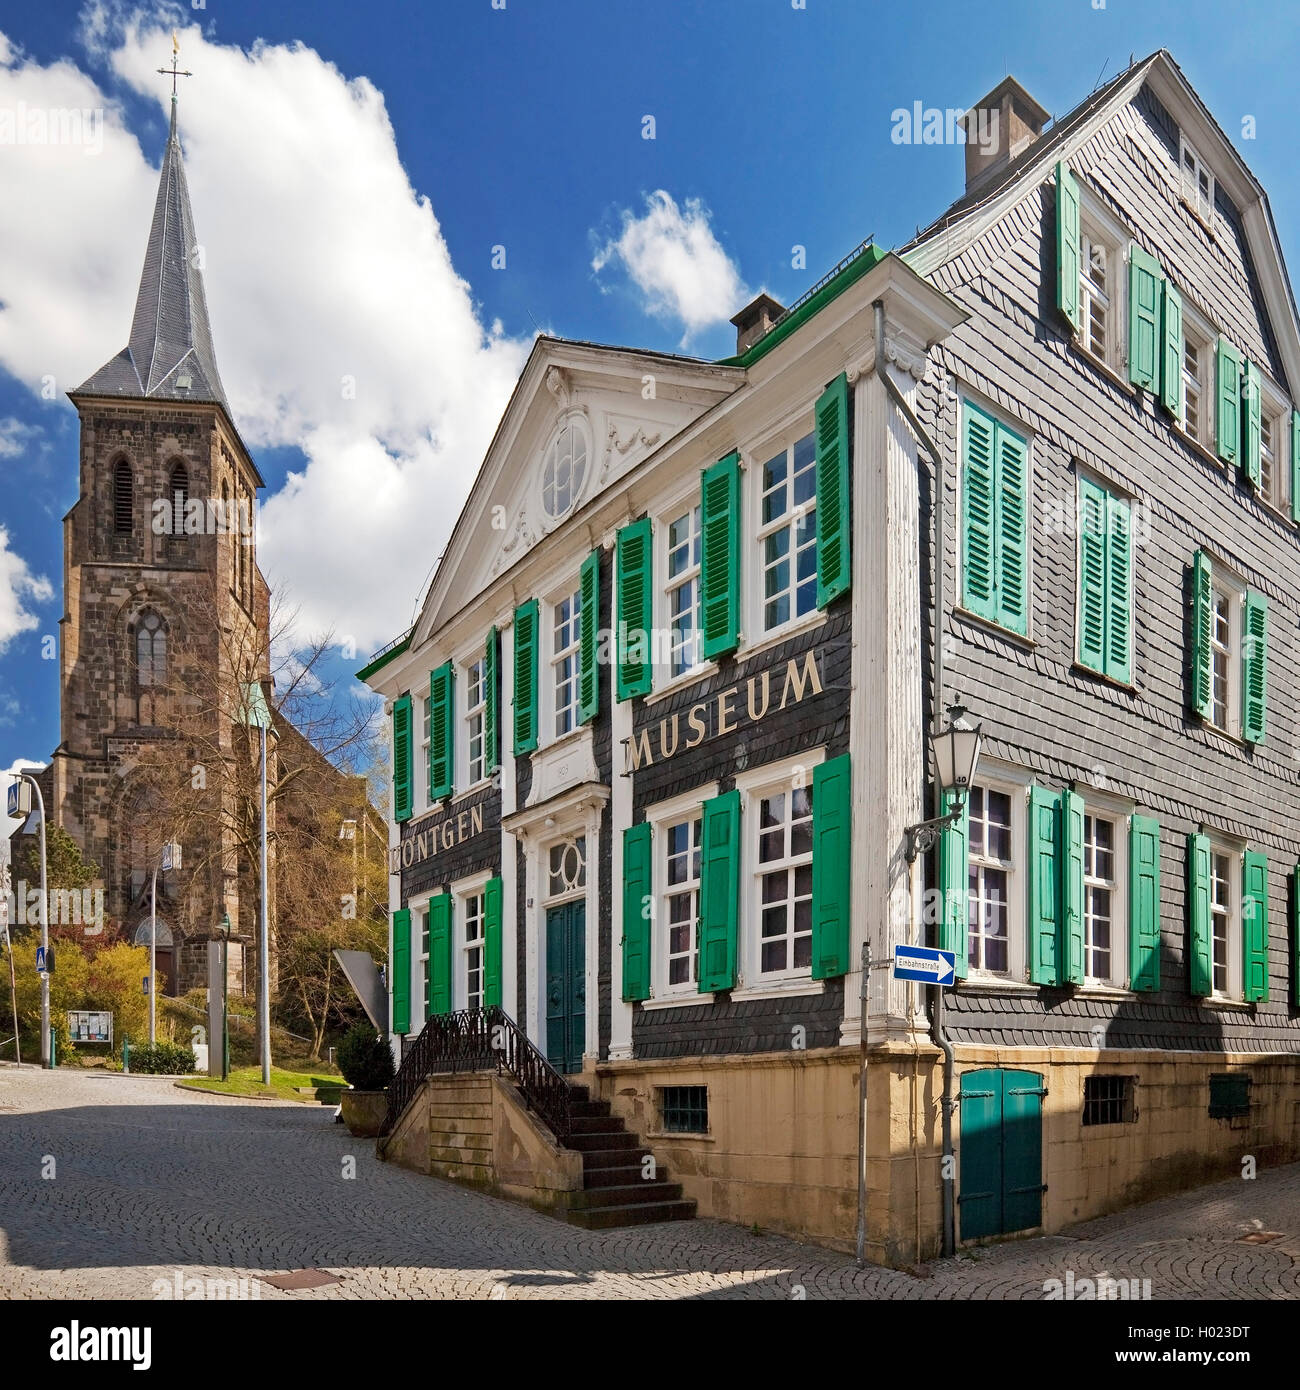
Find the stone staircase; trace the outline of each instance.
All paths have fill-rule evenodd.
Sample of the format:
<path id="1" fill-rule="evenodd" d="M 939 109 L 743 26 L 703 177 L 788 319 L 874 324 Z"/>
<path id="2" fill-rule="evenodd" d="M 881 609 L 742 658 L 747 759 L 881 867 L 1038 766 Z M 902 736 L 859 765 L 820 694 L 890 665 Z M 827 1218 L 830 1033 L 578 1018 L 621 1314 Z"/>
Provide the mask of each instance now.
<path id="1" fill-rule="evenodd" d="M 587 1087 L 570 1083 L 570 1127 L 564 1146 L 582 1155 L 584 1188 L 573 1195 L 563 1214 L 568 1223 L 591 1230 L 694 1218 L 697 1202 L 683 1197 L 681 1184 L 667 1181 L 663 1167 L 655 1167 L 653 1179 L 645 1177 L 645 1160 L 652 1155 L 636 1135 L 627 1131 L 622 1119 L 611 1115 L 609 1102 L 591 1099 Z"/>

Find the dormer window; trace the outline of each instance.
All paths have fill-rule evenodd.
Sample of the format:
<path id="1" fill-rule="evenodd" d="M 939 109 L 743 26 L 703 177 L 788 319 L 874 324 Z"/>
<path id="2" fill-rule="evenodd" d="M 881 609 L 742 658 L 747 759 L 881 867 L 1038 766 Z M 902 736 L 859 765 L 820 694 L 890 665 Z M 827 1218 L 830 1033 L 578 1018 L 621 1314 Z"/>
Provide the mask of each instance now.
<path id="1" fill-rule="evenodd" d="M 1184 137 L 1180 143 L 1181 180 L 1183 196 L 1196 215 L 1207 225 L 1211 223 L 1214 203 L 1214 177 L 1195 150 Z"/>
<path id="2" fill-rule="evenodd" d="M 587 442 L 581 426 L 575 421 L 571 421 L 562 427 L 544 456 L 542 475 L 542 500 L 547 516 L 553 520 L 559 520 L 571 510 L 581 492 L 585 480 L 587 464 Z"/>

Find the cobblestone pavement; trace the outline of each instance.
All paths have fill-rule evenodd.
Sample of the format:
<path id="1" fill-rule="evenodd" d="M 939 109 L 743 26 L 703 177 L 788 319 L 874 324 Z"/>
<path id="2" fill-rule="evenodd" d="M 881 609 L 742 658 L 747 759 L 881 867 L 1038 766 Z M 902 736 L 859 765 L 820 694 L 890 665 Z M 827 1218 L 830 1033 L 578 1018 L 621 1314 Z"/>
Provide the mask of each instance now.
<path id="1" fill-rule="evenodd" d="M 923 1278 L 868 1266 L 823 1249 L 706 1220 L 600 1232 L 585 1232 L 519 1206 L 376 1161 L 371 1141 L 354 1140 L 324 1107 L 238 1100 L 182 1091 L 166 1080 L 0 1067 L 0 1298 L 156 1298 L 155 1280 L 175 1289 L 178 1279 L 246 1280 L 244 1296 L 264 1298 L 705 1298 L 1042 1299 L 1045 1281 L 1089 1278 L 1150 1279 L 1153 1298 L 1300 1299 L 1300 1164 L 1260 1172 L 1256 1181 L 1230 1181 L 1076 1227 L 1068 1235 L 1009 1242 L 929 1267 Z M 257 1276 L 308 1268 L 329 1270 L 342 1282 L 315 1289 L 284 1293 Z M 1264 1245 L 1241 1244 L 1240 1236 L 1260 1230 L 1285 1233 Z M 355 1159 L 355 1179 L 343 1178 L 348 1155 Z"/>

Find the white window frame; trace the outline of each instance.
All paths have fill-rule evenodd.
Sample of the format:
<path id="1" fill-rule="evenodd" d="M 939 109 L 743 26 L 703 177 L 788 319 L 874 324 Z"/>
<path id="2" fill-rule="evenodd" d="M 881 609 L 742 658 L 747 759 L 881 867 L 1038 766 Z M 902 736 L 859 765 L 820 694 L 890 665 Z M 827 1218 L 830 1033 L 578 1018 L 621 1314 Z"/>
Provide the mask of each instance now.
<path id="1" fill-rule="evenodd" d="M 758 825 L 758 802 L 765 794 L 775 790 L 792 790 L 797 770 L 801 769 L 805 787 L 811 792 L 814 769 L 825 760 L 825 748 L 817 748 L 795 758 L 750 769 L 736 778 L 736 787 L 741 793 L 741 875 L 737 952 L 738 988 L 732 999 L 762 995 L 774 992 L 820 993 L 825 982 L 812 980 L 811 967 L 797 969 L 792 967 L 782 972 L 761 972 L 761 897 L 759 881 L 764 868 L 759 862 Z"/>
<path id="2" fill-rule="evenodd" d="M 1183 199 L 1199 220 L 1207 226 L 1212 225 L 1215 199 L 1215 175 L 1180 129 L 1179 172 L 1179 185 Z M 1208 195 L 1203 195 L 1200 188 L 1200 180 L 1203 175 L 1208 180 Z M 1194 167 L 1190 176 L 1192 184 L 1190 191 L 1188 187 L 1189 175 L 1186 165 L 1189 154 Z"/>
<path id="3" fill-rule="evenodd" d="M 1290 516 L 1290 406 L 1280 391 L 1268 378 L 1261 377 L 1260 417 L 1261 431 L 1261 499 L 1289 520 Z M 1269 485 L 1265 487 L 1264 472 L 1264 435 L 1266 424 L 1272 436 L 1271 459 L 1272 478 Z"/>
<path id="4" fill-rule="evenodd" d="M 537 499 L 541 516 L 545 518 L 547 527 L 556 525 L 571 514 L 586 494 L 596 462 L 592 444 L 591 432 L 584 412 L 580 408 L 568 412 L 558 421 L 541 453 L 537 469 Z M 547 463 L 565 431 L 572 429 L 583 448 L 583 472 L 575 485 L 570 472 L 568 504 L 562 509 L 552 511 L 547 504 Z"/>
<path id="5" fill-rule="evenodd" d="M 454 1011 L 470 1008 L 468 993 L 467 964 L 468 948 L 467 933 L 469 900 L 477 898 L 480 904 L 479 924 L 482 934 L 478 940 L 483 952 L 480 963 L 481 987 L 485 991 L 486 977 L 485 890 L 491 874 L 483 873 L 451 885 L 452 907 L 452 941 L 453 975 L 451 983 L 451 1006 Z"/>
<path id="6" fill-rule="evenodd" d="M 712 993 L 699 994 L 696 980 L 676 985 L 669 985 L 667 847 L 667 832 L 670 827 L 689 819 L 699 818 L 702 822 L 704 804 L 718 795 L 717 782 L 697 787 L 679 797 L 647 808 L 646 818 L 651 825 L 653 868 L 652 874 L 653 914 L 651 925 L 652 956 L 651 969 L 651 999 L 674 999 L 710 1003 Z M 698 933 L 698 882 L 696 929 Z"/>
<path id="7" fill-rule="evenodd" d="M 1024 982 L 1027 978 L 1027 954 L 1026 947 L 1027 915 L 1025 903 L 1027 892 L 1027 813 L 1028 787 L 1025 782 L 1001 776 L 994 769 L 976 777 L 974 784 L 984 790 L 1006 795 L 1010 802 L 1010 836 L 1012 859 L 994 861 L 983 855 L 986 866 L 1002 869 L 1007 875 L 1007 971 L 1001 972 L 975 967 L 969 960 L 970 924 L 969 874 L 972 858 L 969 840 L 967 846 L 967 875 L 963 886 L 967 916 L 968 970 L 967 979 L 972 982 Z"/>
<path id="8" fill-rule="evenodd" d="M 488 781 L 486 737 L 486 646 L 465 652 L 464 656 L 454 663 L 456 672 L 456 782 L 463 793 Z M 480 717 L 483 767 L 478 777 L 472 776 L 471 759 L 471 722 L 476 713 Z M 482 697 L 477 705 L 470 706 L 470 667 L 480 662 L 484 668 Z"/>
<path id="9" fill-rule="evenodd" d="M 429 1019 L 429 1001 L 427 985 L 428 975 L 429 945 L 430 926 L 429 921 L 431 903 L 427 901 L 420 907 L 411 911 L 418 914 L 419 932 L 419 953 L 417 958 L 416 993 L 421 1000 L 421 1026 Z"/>
<path id="10" fill-rule="evenodd" d="M 777 520 L 766 524 L 762 522 L 763 470 L 765 464 L 784 450 L 792 467 L 794 445 L 811 435 L 813 442 L 813 470 L 816 462 L 816 425 L 813 404 L 809 403 L 793 414 L 777 429 L 767 435 L 759 447 L 746 449 L 743 456 L 747 464 L 741 486 L 747 486 L 748 498 L 742 502 L 742 510 L 748 518 L 741 570 L 745 594 L 743 627 L 749 636 L 748 647 L 755 647 L 811 624 L 824 616 L 816 606 L 815 593 L 813 607 L 803 614 L 796 614 L 797 564 L 793 532 L 799 516 L 816 508 L 815 475 L 813 496 L 810 501 L 795 505 Z M 790 615 L 784 622 L 769 628 L 765 626 L 764 558 L 766 538 L 784 527 L 791 527 L 791 549 L 788 554 L 790 569 Z M 786 473 L 787 499 L 792 495 L 792 473 Z M 815 548 L 820 542 L 819 530 L 812 541 Z"/>
<path id="11" fill-rule="evenodd" d="M 542 721 L 539 731 L 539 747 L 543 747 L 576 734 L 582 727 L 578 719 L 581 702 L 581 582 L 576 576 L 550 593 L 541 606 L 541 660 L 539 666 L 542 689 L 539 694 L 539 717 Z M 557 732 L 556 720 L 560 709 L 558 704 L 557 674 L 561 660 L 570 654 L 576 659 L 572 701 L 572 726 L 562 733 Z M 556 610 L 563 601 L 576 599 L 577 606 L 572 644 L 561 651 L 555 647 Z"/>
<path id="12" fill-rule="evenodd" d="M 1222 837 L 1210 834 L 1209 924 L 1209 946 L 1211 999 L 1238 1002 L 1244 999 L 1243 958 L 1243 850 L 1241 845 Z M 1228 858 L 1227 888 L 1228 892 L 1226 935 L 1226 991 L 1215 987 L 1214 952 L 1214 858 L 1221 855 Z"/>
<path id="13" fill-rule="evenodd" d="M 1126 333 L 1128 262 L 1133 242 L 1131 231 L 1118 222 L 1085 182 L 1079 181 L 1080 210 L 1079 281 L 1081 327 L 1077 336 L 1079 348 L 1121 376 L 1126 368 Z M 1106 339 L 1101 352 L 1092 345 L 1087 326 L 1091 282 L 1086 273 L 1090 263 L 1086 247 L 1092 241 L 1106 249 L 1108 265 Z"/>
<path id="14" fill-rule="evenodd" d="M 1206 721 L 1210 727 L 1233 738 L 1241 738 L 1242 705 L 1244 610 L 1247 583 L 1215 558 L 1211 556 L 1211 714 Z M 1227 716 L 1223 723 L 1217 722 L 1213 715 L 1214 660 L 1216 651 L 1222 649 L 1215 642 L 1217 595 L 1228 599 L 1229 635 L 1227 647 Z"/>
<path id="15" fill-rule="evenodd" d="M 1211 454 L 1215 453 L 1215 383 L 1213 377 L 1214 348 L 1218 335 L 1203 316 L 1184 300 L 1182 324 L 1183 341 L 1180 353 L 1180 402 L 1179 425 L 1185 435 Z M 1198 392 L 1199 424 L 1197 433 L 1192 433 L 1187 424 L 1187 383 L 1186 346 L 1189 338 L 1194 340 L 1198 350 L 1198 372 L 1196 379 Z"/>
<path id="16" fill-rule="evenodd" d="M 1101 978 L 1088 974 L 1087 935 L 1087 893 L 1089 882 L 1085 872 L 1082 929 L 1084 933 L 1083 988 L 1129 989 L 1129 941 L 1130 923 L 1129 840 L 1131 828 L 1132 805 L 1087 788 L 1082 794 L 1085 816 L 1110 821 L 1114 827 L 1114 838 L 1112 850 L 1111 969 L 1109 977 Z"/>
<path id="17" fill-rule="evenodd" d="M 663 579 L 656 597 L 662 599 L 662 628 L 666 634 L 664 660 L 656 674 L 665 683 L 695 679 L 706 663 L 702 653 L 702 610 L 700 589 L 702 569 L 699 559 L 688 559 L 686 567 L 679 575 L 669 576 L 669 559 L 673 548 L 670 543 L 670 527 L 684 516 L 696 518 L 698 525 L 693 534 L 693 548 L 698 552 L 702 545 L 702 500 L 698 490 L 689 498 L 664 512 L 658 527 L 660 553 L 655 556 L 656 572 Z M 692 647 L 694 659 L 680 671 L 674 672 L 673 595 L 687 583 L 694 584 L 695 600 L 695 621 L 693 641 L 682 649 L 689 653 Z"/>
<path id="18" fill-rule="evenodd" d="M 426 693 L 419 701 L 422 737 L 420 745 L 422 765 L 418 779 L 419 791 L 418 801 L 412 808 L 424 811 L 432 807 L 435 803 L 432 797 L 430 757 L 431 739 L 432 699 L 430 694 Z"/>

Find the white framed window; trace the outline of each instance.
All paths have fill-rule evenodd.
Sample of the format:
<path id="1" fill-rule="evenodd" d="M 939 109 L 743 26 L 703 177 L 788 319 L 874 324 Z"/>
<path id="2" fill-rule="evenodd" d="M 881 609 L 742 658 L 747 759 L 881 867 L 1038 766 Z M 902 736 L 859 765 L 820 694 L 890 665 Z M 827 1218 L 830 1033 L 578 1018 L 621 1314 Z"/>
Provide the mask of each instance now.
<path id="1" fill-rule="evenodd" d="M 1002 774 L 987 775 L 971 786 L 968 801 L 967 959 L 969 978 L 1023 981 L 1026 977 L 1026 911 L 1027 775 L 1014 768 Z"/>
<path id="2" fill-rule="evenodd" d="M 1222 731 L 1236 737 L 1241 734 L 1242 663 L 1245 585 L 1215 563 L 1211 570 L 1211 600 L 1210 625 L 1211 679 L 1210 723 Z"/>
<path id="3" fill-rule="evenodd" d="M 587 879 L 587 842 L 585 834 L 580 833 L 553 844 L 548 849 L 546 863 L 546 901 L 555 901 L 585 894 Z"/>
<path id="4" fill-rule="evenodd" d="M 1214 177 L 1195 149 L 1180 132 L 1180 164 L 1182 193 L 1188 204 L 1202 221 L 1208 224 L 1212 221 L 1214 201 Z"/>
<path id="5" fill-rule="evenodd" d="M 484 655 L 464 664 L 465 713 L 464 717 L 465 739 L 465 756 L 462 765 L 466 770 L 466 786 L 471 787 L 482 781 L 486 775 L 485 715 L 486 711 L 486 664 Z"/>
<path id="6" fill-rule="evenodd" d="M 700 615 L 701 507 L 697 501 L 684 507 L 663 526 L 666 550 L 664 569 L 665 623 L 669 636 L 667 679 L 686 674 L 702 664 Z"/>
<path id="7" fill-rule="evenodd" d="M 1117 337 L 1118 299 L 1116 292 L 1122 271 L 1122 259 L 1118 246 L 1094 225 L 1084 222 L 1081 226 L 1080 271 L 1080 285 L 1081 345 L 1095 356 L 1111 365 L 1115 365 L 1113 347 Z"/>
<path id="8" fill-rule="evenodd" d="M 456 923 L 458 943 L 458 984 L 459 1006 L 468 1009 L 480 1009 L 483 1005 L 485 982 L 485 934 L 484 893 L 479 889 L 460 895 L 457 900 Z"/>
<path id="9" fill-rule="evenodd" d="M 816 454 L 815 432 L 808 432 L 773 453 L 757 468 L 758 516 L 757 539 L 760 586 L 758 631 L 766 635 L 816 610 L 817 565 Z"/>
<path id="10" fill-rule="evenodd" d="M 550 651 L 553 733 L 557 739 L 578 728 L 580 696 L 580 656 L 582 599 L 580 586 L 550 606 Z"/>
<path id="11" fill-rule="evenodd" d="M 1210 944 L 1212 997 L 1239 1000 L 1243 993 L 1242 970 L 1243 941 L 1242 936 L 1241 891 L 1242 862 L 1240 852 L 1224 842 L 1210 841 Z"/>
<path id="12" fill-rule="evenodd" d="M 426 695 L 420 701 L 422 713 L 422 730 L 421 757 L 423 773 L 419 783 L 423 788 L 423 804 L 426 809 L 433 804 L 432 769 L 430 763 L 432 700 Z"/>
<path id="13" fill-rule="evenodd" d="M 1289 516 L 1291 496 L 1288 440 L 1289 408 L 1280 394 L 1268 381 L 1262 385 L 1260 405 L 1260 496 L 1271 506 Z"/>
<path id="14" fill-rule="evenodd" d="M 422 1018 L 426 1020 L 430 1017 L 429 1004 L 429 973 L 430 911 L 427 902 L 419 911 L 419 918 L 421 926 L 420 941 L 420 952 L 418 964 L 418 975 L 420 994 L 422 1005 Z"/>
<path id="15" fill-rule="evenodd" d="M 570 419 L 562 425 L 543 457 L 541 484 L 543 506 L 547 515 L 553 520 L 559 520 L 571 510 L 581 494 L 586 479 L 588 456 L 586 431 L 578 419 Z"/>
<path id="16" fill-rule="evenodd" d="M 1184 309 L 1182 364 L 1183 428 L 1190 437 L 1208 448 L 1213 448 L 1213 395 L 1208 375 L 1213 359 L 1209 335 L 1201 331 L 1189 321 Z"/>
<path id="17" fill-rule="evenodd" d="M 1128 813 L 1096 804 L 1085 798 L 1083 833 L 1083 968 L 1085 985 L 1126 986 L 1128 979 L 1128 909 L 1127 848 L 1129 825 Z"/>
<path id="18" fill-rule="evenodd" d="M 661 916 L 664 947 L 664 993 L 695 992 L 697 980 L 699 905 L 702 812 L 697 807 L 695 812 L 670 821 L 662 827 L 661 854 L 663 869 L 662 909 Z"/>
<path id="19" fill-rule="evenodd" d="M 808 777 L 761 789 L 752 796 L 751 839 L 754 844 L 754 870 L 759 908 L 758 923 L 758 978 L 787 977 L 810 974 L 812 954 L 812 778 Z"/>

